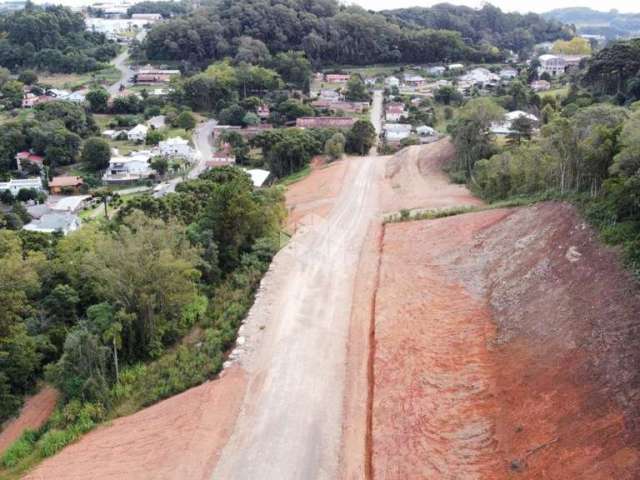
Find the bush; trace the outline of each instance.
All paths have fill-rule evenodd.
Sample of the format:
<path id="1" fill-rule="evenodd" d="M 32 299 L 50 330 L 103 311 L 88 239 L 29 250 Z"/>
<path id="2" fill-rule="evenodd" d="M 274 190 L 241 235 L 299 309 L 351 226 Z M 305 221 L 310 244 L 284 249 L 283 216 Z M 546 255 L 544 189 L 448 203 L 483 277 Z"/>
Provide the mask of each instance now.
<path id="1" fill-rule="evenodd" d="M 70 429 L 66 430 L 59 430 L 53 429 L 45 433 L 37 444 L 38 448 L 38 454 L 43 458 L 51 456 L 58 452 L 77 438 L 78 434 Z"/>
<path id="2" fill-rule="evenodd" d="M 34 449 L 34 445 L 37 438 L 37 432 L 30 430 L 25 430 L 19 439 L 9 446 L 2 457 L 1 462 L 4 467 L 10 468 L 16 466 L 20 461 L 33 453 Z"/>

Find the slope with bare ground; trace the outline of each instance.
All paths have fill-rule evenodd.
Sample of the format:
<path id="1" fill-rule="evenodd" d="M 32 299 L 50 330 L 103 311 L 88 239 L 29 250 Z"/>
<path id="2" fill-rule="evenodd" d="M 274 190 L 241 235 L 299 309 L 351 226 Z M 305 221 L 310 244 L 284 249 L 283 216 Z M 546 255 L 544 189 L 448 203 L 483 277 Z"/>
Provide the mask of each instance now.
<path id="1" fill-rule="evenodd" d="M 44 424 L 55 408 L 58 397 L 58 392 L 53 388 L 46 386 L 37 393 L 26 400 L 17 418 L 9 420 L 4 424 L 0 433 L 0 454 L 16 440 L 27 429 L 35 430 L 39 428 Z"/>
<path id="2" fill-rule="evenodd" d="M 640 295 L 621 267 L 615 254 L 602 247 L 571 206 L 553 203 L 516 210 L 494 210 L 436 220 L 386 225 L 375 314 L 376 330 L 372 424 L 372 476 L 377 479 L 508 479 L 636 479 L 640 474 L 640 431 L 637 426 L 640 379 Z"/>

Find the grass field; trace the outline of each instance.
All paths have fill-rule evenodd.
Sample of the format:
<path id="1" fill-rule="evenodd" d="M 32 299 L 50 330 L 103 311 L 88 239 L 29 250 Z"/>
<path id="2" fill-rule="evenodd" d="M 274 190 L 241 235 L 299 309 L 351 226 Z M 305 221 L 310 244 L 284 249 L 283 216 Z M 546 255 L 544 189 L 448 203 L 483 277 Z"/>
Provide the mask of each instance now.
<path id="1" fill-rule="evenodd" d="M 114 83 L 120 79 L 121 74 L 115 67 L 109 66 L 109 67 L 93 72 L 82 74 L 49 74 L 40 72 L 38 75 L 40 84 L 49 85 L 54 88 L 59 88 L 71 90 L 77 90 L 88 86 L 94 83 L 105 85 L 109 85 Z"/>

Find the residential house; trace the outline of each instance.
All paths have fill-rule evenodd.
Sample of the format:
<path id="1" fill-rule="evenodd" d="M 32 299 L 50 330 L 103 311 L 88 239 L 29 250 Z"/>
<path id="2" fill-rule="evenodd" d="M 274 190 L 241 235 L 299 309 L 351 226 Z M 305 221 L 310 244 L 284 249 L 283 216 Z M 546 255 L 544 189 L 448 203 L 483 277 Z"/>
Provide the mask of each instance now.
<path id="1" fill-rule="evenodd" d="M 384 126 L 384 135 L 387 142 L 398 142 L 401 140 L 410 136 L 412 128 L 410 124 L 386 123 Z"/>
<path id="2" fill-rule="evenodd" d="M 484 84 L 484 85 L 497 83 L 500 79 L 500 77 L 492 72 L 485 68 L 476 68 L 463 75 L 459 77 L 459 82 L 464 82 L 470 84 L 468 85 Z"/>
<path id="3" fill-rule="evenodd" d="M 559 55 L 544 54 L 546 55 L 541 55 L 538 59 L 540 63 L 540 67 L 538 68 L 538 72 L 540 75 L 546 73 L 552 76 L 560 75 L 565 73 L 566 63 L 565 59 Z"/>
<path id="4" fill-rule="evenodd" d="M 154 69 L 152 68 L 146 68 L 137 72 L 134 76 L 134 82 L 138 84 L 151 84 L 168 83 L 172 77 L 181 75 L 179 70 Z"/>
<path id="5" fill-rule="evenodd" d="M 154 22 L 162 19 L 162 15 L 157 13 L 135 13 L 130 16 L 134 20 L 147 20 L 151 22 Z"/>
<path id="6" fill-rule="evenodd" d="M 405 107 L 403 103 L 391 103 L 386 105 L 385 112 L 385 120 L 389 122 L 397 122 L 402 118 L 406 117 Z"/>
<path id="7" fill-rule="evenodd" d="M 390 88 L 395 87 L 399 87 L 400 85 L 400 81 L 397 77 L 393 76 L 390 76 L 385 79 L 385 85 Z"/>
<path id="8" fill-rule="evenodd" d="M 310 104 L 315 108 L 327 110 L 334 112 L 341 111 L 347 113 L 362 113 L 365 109 L 369 107 L 369 102 L 358 102 L 336 101 L 318 99 Z"/>
<path id="9" fill-rule="evenodd" d="M 324 100 L 334 101 L 338 101 L 342 100 L 342 96 L 338 91 L 334 90 L 326 89 L 322 89 L 321 91 L 320 89 L 319 99 Z"/>
<path id="10" fill-rule="evenodd" d="M 301 128 L 343 128 L 347 129 L 352 127 L 356 120 L 355 118 L 349 117 L 336 117 L 325 116 L 321 117 L 301 117 L 296 120 L 296 127 Z"/>
<path id="11" fill-rule="evenodd" d="M 42 156 L 34 154 L 28 151 L 21 151 L 16 154 L 16 158 L 17 168 L 18 171 L 22 171 L 22 165 L 27 163 L 30 164 L 35 165 L 42 170 L 44 158 Z"/>
<path id="12" fill-rule="evenodd" d="M 145 142 L 146 138 L 149 128 L 145 125 L 139 124 L 132 129 L 128 131 L 127 136 L 130 141 L 137 142 Z"/>
<path id="13" fill-rule="evenodd" d="M 464 65 L 460 63 L 459 63 L 448 64 L 447 69 L 450 71 L 455 71 L 464 70 Z"/>
<path id="14" fill-rule="evenodd" d="M 366 86 L 375 86 L 376 82 L 377 84 L 377 79 L 373 77 L 368 77 L 366 78 L 365 78 L 364 82 Z"/>
<path id="15" fill-rule="evenodd" d="M 427 71 L 430 75 L 437 76 L 443 75 L 447 69 L 443 66 L 433 66 L 428 68 L 427 67 Z"/>
<path id="16" fill-rule="evenodd" d="M 189 141 L 179 137 L 173 137 L 163 141 L 160 141 L 158 145 L 160 153 L 160 155 L 167 157 L 181 157 L 187 159 L 191 159 L 193 156 L 193 150 L 189 144 Z"/>
<path id="17" fill-rule="evenodd" d="M 537 80 L 532 82 L 531 81 L 530 87 L 536 92 L 546 91 L 550 90 L 551 86 L 551 82 L 544 80 Z"/>
<path id="18" fill-rule="evenodd" d="M 404 78 L 404 83 L 408 86 L 417 88 L 423 86 L 425 83 L 425 78 L 419 75 L 405 75 Z"/>
<path id="19" fill-rule="evenodd" d="M 80 228 L 81 222 L 79 218 L 75 215 L 67 212 L 64 213 L 58 212 L 44 214 L 38 219 L 32 220 L 31 222 L 24 226 L 24 230 L 45 233 L 61 233 L 62 235 L 66 235 Z"/>
<path id="20" fill-rule="evenodd" d="M 235 155 L 232 152 L 231 146 L 227 143 L 226 143 L 219 148 L 221 149 L 214 151 L 210 160 L 206 162 L 207 167 L 211 168 L 229 165 L 235 165 L 236 159 Z"/>
<path id="21" fill-rule="evenodd" d="M 490 130 L 492 134 L 499 135 L 508 135 L 513 132 L 512 128 L 512 124 L 516 119 L 521 118 L 526 118 L 533 122 L 534 126 L 538 124 L 539 120 L 536 116 L 523 111 L 518 110 L 516 111 L 509 112 L 504 116 L 504 120 L 501 122 L 496 122 L 492 124 Z"/>
<path id="22" fill-rule="evenodd" d="M 0 182 L 0 191 L 8 190 L 15 196 L 23 189 L 33 189 L 39 191 L 43 191 L 42 181 L 40 178 L 34 177 L 35 178 L 19 179 L 11 179 L 5 182 Z"/>
<path id="23" fill-rule="evenodd" d="M 126 183 L 150 177 L 154 172 L 149 163 L 151 156 L 151 151 L 140 151 L 131 153 L 129 156 L 115 156 L 111 158 L 109 165 L 102 179 L 108 183 Z"/>
<path id="24" fill-rule="evenodd" d="M 83 178 L 76 176 L 58 176 L 53 178 L 52 178 L 48 185 L 51 193 L 54 194 L 79 193 L 81 188 L 84 184 Z"/>
<path id="25" fill-rule="evenodd" d="M 506 80 L 512 79 L 518 76 L 518 72 L 516 69 L 509 67 L 500 70 L 499 75 L 501 79 Z"/>
<path id="26" fill-rule="evenodd" d="M 67 212 L 74 213 L 78 211 L 85 206 L 87 202 L 91 197 L 90 195 L 78 195 L 65 197 L 49 207 L 52 211 L 63 212 Z"/>
<path id="27" fill-rule="evenodd" d="M 114 130 L 108 129 L 110 130 L 105 130 L 102 132 L 102 136 L 106 137 L 112 140 L 115 140 L 123 138 L 128 138 L 128 132 L 127 132 L 123 130 Z"/>
<path id="28" fill-rule="evenodd" d="M 329 83 L 346 83 L 350 80 L 351 76 L 350 74 L 326 74 L 325 77 L 325 81 Z"/>
<path id="29" fill-rule="evenodd" d="M 534 49 L 538 51 L 542 51 L 546 52 L 550 51 L 553 47 L 553 42 L 542 42 L 534 45 Z"/>

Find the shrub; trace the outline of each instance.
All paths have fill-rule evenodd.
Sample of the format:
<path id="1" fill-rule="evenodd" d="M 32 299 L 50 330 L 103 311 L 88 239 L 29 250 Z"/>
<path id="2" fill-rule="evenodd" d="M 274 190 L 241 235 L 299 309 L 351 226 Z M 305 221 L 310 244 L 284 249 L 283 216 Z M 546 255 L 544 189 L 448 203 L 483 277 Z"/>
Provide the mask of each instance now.
<path id="1" fill-rule="evenodd" d="M 13 467 L 19 463 L 23 459 L 33 453 L 35 440 L 37 439 L 37 432 L 30 430 L 26 430 L 19 439 L 15 441 L 12 445 L 10 445 L 3 455 L 1 461 L 3 466 L 9 468 Z"/>
<path id="2" fill-rule="evenodd" d="M 38 453 L 42 458 L 51 456 L 58 452 L 77 438 L 77 433 L 70 429 L 64 430 L 59 430 L 53 429 L 44 434 L 38 443 Z"/>

